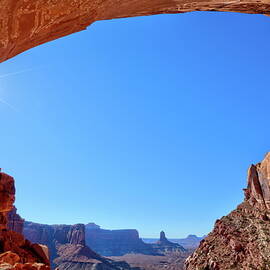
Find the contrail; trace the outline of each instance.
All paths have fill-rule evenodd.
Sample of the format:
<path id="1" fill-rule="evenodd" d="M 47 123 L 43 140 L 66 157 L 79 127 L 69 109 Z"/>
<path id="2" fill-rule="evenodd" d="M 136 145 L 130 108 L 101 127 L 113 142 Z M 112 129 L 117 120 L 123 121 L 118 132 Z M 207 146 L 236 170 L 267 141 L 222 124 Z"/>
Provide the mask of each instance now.
<path id="1" fill-rule="evenodd" d="M 0 74 L 0 79 L 15 75 L 31 71 L 34 69 L 32 68 L 28 68 L 30 69 L 25 69 L 20 71 L 8 73 L 1 75 Z"/>
<path id="2" fill-rule="evenodd" d="M 29 68 L 27 69 L 26 69 L 14 72 L 8 73 L 1 75 L 0 74 L 0 79 L 15 75 L 27 72 L 34 70 L 34 68 Z M 0 102 L 3 104 L 4 104 L 10 108 L 11 109 L 17 112 L 19 111 L 12 105 L 6 101 L 0 98 Z"/>
<path id="3" fill-rule="evenodd" d="M 0 102 L 4 104 L 16 112 L 18 112 L 18 110 L 12 105 L 4 100 L 0 98 Z"/>

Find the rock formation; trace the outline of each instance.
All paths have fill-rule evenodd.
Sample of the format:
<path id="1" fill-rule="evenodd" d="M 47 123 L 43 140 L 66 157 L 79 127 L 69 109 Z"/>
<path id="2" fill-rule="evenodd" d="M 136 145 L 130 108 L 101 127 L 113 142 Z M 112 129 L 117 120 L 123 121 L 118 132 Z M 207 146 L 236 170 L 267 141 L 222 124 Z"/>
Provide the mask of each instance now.
<path id="1" fill-rule="evenodd" d="M 160 234 L 160 239 L 154 243 L 147 243 L 154 251 L 153 255 L 138 253 L 126 254 L 123 256 L 114 256 L 110 258 L 117 260 L 124 260 L 132 266 L 141 268 L 145 270 L 183 270 L 185 260 L 191 255 L 194 250 L 188 250 L 184 249 L 181 245 L 169 241 L 166 236 L 163 230 Z"/>
<path id="2" fill-rule="evenodd" d="M 45 245 L 49 247 L 52 266 L 53 264 L 53 260 L 58 257 L 57 252 L 57 248 L 61 245 L 69 244 L 74 245 L 80 245 L 85 246 L 85 229 L 83 224 L 69 225 L 47 225 L 30 222 L 25 222 L 23 233 L 26 238 L 32 242 L 41 244 Z"/>
<path id="3" fill-rule="evenodd" d="M 13 205 L 15 198 L 15 192 L 14 179 L 10 176 L 1 172 L 0 173 L 0 269 L 14 269 L 37 270 L 49 270 L 48 249 L 44 246 L 33 244 L 29 241 L 25 239 L 21 233 L 23 221 L 16 213 L 16 210 Z"/>
<path id="4" fill-rule="evenodd" d="M 228 215 L 216 221 L 214 229 L 200 244 L 198 248 L 193 255 L 188 258 L 186 262 L 186 269 L 189 270 L 264 270 L 270 269 L 270 247 L 269 243 L 270 239 L 270 153 L 268 153 L 262 162 L 251 166 L 248 171 L 248 179 L 247 187 L 244 191 L 245 195 L 245 200 L 237 208 Z"/>
<path id="5" fill-rule="evenodd" d="M 79 269 L 88 270 L 123 270 L 130 270 L 131 268 L 126 262 L 113 262 L 115 261 L 103 257 L 99 255 L 87 246 L 85 240 L 85 224 L 67 225 L 47 225 L 30 222 L 25 222 L 24 231 L 25 237 L 33 242 L 47 245 L 49 248 L 51 256 L 51 265 L 57 267 L 58 270 L 63 270 L 67 269 L 72 270 L 81 270 Z"/>
<path id="6" fill-rule="evenodd" d="M 161 231 L 160 234 L 160 239 L 156 243 L 152 244 L 153 248 L 155 249 L 157 253 L 162 254 L 170 252 L 186 252 L 186 250 L 180 245 L 176 243 L 171 242 L 167 239 L 164 231 Z"/>
<path id="7" fill-rule="evenodd" d="M 86 29 L 89 25 L 98 20 L 105 20 L 109 19 L 159 14 L 166 13 L 180 13 L 194 11 L 227 11 L 249 13 L 253 13 L 270 14 L 270 2 L 267 0 L 234 0 L 230 1 L 218 0 L 209 1 L 171 0 L 105 0 L 101 1 L 87 0 L 82 1 L 74 0 L 2 0 L 0 7 L 0 62 L 4 61 L 24 51 L 36 46 L 61 37 Z"/>
<path id="8" fill-rule="evenodd" d="M 172 238 L 168 240 L 171 241 L 171 242 L 180 244 L 183 247 L 188 250 L 194 250 L 198 247 L 201 240 L 205 238 L 205 236 L 201 237 L 199 237 L 195 235 L 189 235 L 185 238 Z M 142 238 L 142 240 L 146 243 L 154 243 L 158 241 L 158 239 L 152 238 Z"/>
<path id="9" fill-rule="evenodd" d="M 139 234 L 137 230 L 132 229 L 120 230 L 106 230 L 99 227 L 95 227 L 91 224 L 92 225 L 86 224 L 86 242 L 88 246 L 98 253 L 104 256 L 121 256 L 130 253 L 136 253 L 150 255 L 157 255 L 156 251 L 155 251 L 151 245 L 145 243 L 139 238 Z"/>
<path id="10" fill-rule="evenodd" d="M 20 215 L 17 214 L 17 208 L 14 206 L 12 210 L 8 213 L 8 225 L 7 223 L 8 230 L 14 231 L 21 234 L 23 233 L 24 221 L 25 220 L 21 218 Z"/>
<path id="11" fill-rule="evenodd" d="M 167 239 L 164 231 L 162 231 L 160 232 L 160 236 L 159 243 L 169 242 L 168 241 L 168 239 Z"/>
<path id="12" fill-rule="evenodd" d="M 195 235 L 189 235 L 185 238 L 177 239 L 172 239 L 169 241 L 177 243 L 184 247 L 186 249 L 196 249 L 199 245 L 200 241 L 205 238 L 205 236 L 201 237 L 199 237 Z"/>

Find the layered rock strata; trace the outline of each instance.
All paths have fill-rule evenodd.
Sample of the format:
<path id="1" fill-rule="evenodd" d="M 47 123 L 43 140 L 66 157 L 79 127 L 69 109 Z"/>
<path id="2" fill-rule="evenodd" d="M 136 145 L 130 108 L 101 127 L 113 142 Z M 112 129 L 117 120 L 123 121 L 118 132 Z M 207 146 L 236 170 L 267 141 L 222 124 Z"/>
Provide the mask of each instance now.
<path id="1" fill-rule="evenodd" d="M 63 270 L 67 269 L 72 270 L 81 270 L 79 269 L 88 270 L 130 270 L 131 268 L 126 262 L 116 262 L 107 258 L 102 257 L 87 246 L 85 240 L 85 224 L 67 225 L 51 225 L 39 224 L 31 222 L 25 222 L 24 231 L 25 237 L 33 242 L 47 245 L 49 247 L 51 256 L 51 263 L 53 267 L 57 267 L 58 270 Z"/>
<path id="2" fill-rule="evenodd" d="M 147 244 L 143 242 L 139 235 L 138 231 L 133 229 L 117 230 L 106 230 L 99 227 L 86 224 L 86 242 L 88 246 L 98 253 L 104 256 L 121 256 L 130 253 L 135 253 L 149 255 L 157 255 L 157 252 L 153 249 L 152 245 Z"/>
<path id="3" fill-rule="evenodd" d="M 172 238 L 168 240 L 171 241 L 171 242 L 180 244 L 183 247 L 188 250 L 196 249 L 199 245 L 200 241 L 206 236 L 200 237 L 199 237 L 195 235 L 189 235 L 185 238 Z M 158 239 L 152 238 L 142 238 L 142 240 L 146 243 L 154 243 L 158 241 Z"/>
<path id="4" fill-rule="evenodd" d="M 49 270 L 48 248 L 44 246 L 36 244 L 32 244 L 30 241 L 26 240 L 20 232 L 22 229 L 23 220 L 16 214 L 16 210 L 13 205 L 15 200 L 15 192 L 14 179 L 10 176 L 1 172 L 0 173 L 0 269 L 16 269 L 39 270 Z"/>
<path id="5" fill-rule="evenodd" d="M 156 243 L 152 244 L 152 246 L 156 252 L 161 254 L 168 253 L 173 253 L 171 252 L 177 253 L 186 252 L 185 248 L 183 248 L 180 244 L 174 243 L 170 241 L 167 239 L 164 231 L 161 231 L 160 234 L 160 239 Z"/>
<path id="6" fill-rule="evenodd" d="M 234 0 L 230 1 L 218 0 L 211 0 L 202 1 L 196 0 L 192 1 L 188 0 L 141 0 L 83 0 L 85 1 L 74 0 L 2 0 L 0 7 L 0 62 L 4 61 L 24 51 L 44 43 L 85 29 L 94 22 L 100 20 L 105 20 L 117 18 L 140 16 L 169 13 L 180 13 L 194 11 L 225 11 L 251 13 L 270 14 L 270 2 L 267 0 Z"/>
<path id="7" fill-rule="evenodd" d="M 270 269 L 270 180 L 270 153 L 268 153 L 262 162 L 255 165 L 251 165 L 248 171 L 248 179 L 247 187 L 244 191 L 245 195 L 245 200 L 237 208 L 228 215 L 216 221 L 214 229 L 200 244 L 198 248 L 193 255 L 188 258 L 186 262 L 186 270 L 266 270 Z"/>
<path id="8" fill-rule="evenodd" d="M 54 259 L 58 257 L 58 247 L 62 245 L 68 244 L 73 245 L 80 245 L 85 246 L 85 229 L 83 224 L 69 225 L 47 225 L 30 222 L 26 222 L 23 229 L 23 233 L 26 238 L 32 242 L 42 244 L 48 246 L 50 251 L 50 255 L 52 266 Z"/>
<path id="9" fill-rule="evenodd" d="M 19 214 L 17 214 L 17 209 L 18 208 L 14 207 L 13 208 L 8 214 L 8 225 L 7 223 L 8 230 L 14 231 L 21 234 L 23 233 L 24 221 L 25 220 L 21 218 Z"/>

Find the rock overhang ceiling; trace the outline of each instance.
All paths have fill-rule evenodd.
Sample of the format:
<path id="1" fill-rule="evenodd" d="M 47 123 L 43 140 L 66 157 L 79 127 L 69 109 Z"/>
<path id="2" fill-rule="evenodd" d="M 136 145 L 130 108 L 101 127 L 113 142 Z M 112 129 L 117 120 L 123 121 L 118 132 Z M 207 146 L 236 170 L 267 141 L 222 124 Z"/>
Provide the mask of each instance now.
<path id="1" fill-rule="evenodd" d="M 129 17 L 142 16 L 158 14 L 166 14 L 181 13 L 193 11 L 222 11 L 237 12 L 257 14 L 270 14 L 270 2 L 267 0 L 234 0 L 230 1 L 218 0 L 196 0 L 192 1 L 188 0 L 2 0 L 0 7 L 0 63 L 15 56 L 20 53 L 39 45 L 73 33 L 84 30 L 95 21 Z"/>

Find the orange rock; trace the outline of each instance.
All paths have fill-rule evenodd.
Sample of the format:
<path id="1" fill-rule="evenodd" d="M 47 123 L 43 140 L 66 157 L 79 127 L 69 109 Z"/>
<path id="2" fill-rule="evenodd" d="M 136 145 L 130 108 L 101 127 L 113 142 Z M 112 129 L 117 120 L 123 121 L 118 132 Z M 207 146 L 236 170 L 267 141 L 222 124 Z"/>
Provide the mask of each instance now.
<path id="1" fill-rule="evenodd" d="M 20 258 L 17 254 L 10 251 L 7 251 L 7 252 L 0 254 L 0 263 L 7 263 L 11 265 L 15 265 L 16 263 L 20 262 Z"/>
<path id="2" fill-rule="evenodd" d="M 231 1 L 219 0 L 207 0 L 203 1 L 199 0 L 121 0 L 105 0 L 101 1 L 85 0 L 84 1 L 76 0 L 41 1 L 37 0 L 33 1 L 25 0 L 1 0 L 0 11 L 0 62 L 4 61 L 24 51 L 44 43 L 85 29 L 94 22 L 100 20 L 106 20 L 116 18 L 132 17 L 168 13 L 180 13 L 194 11 L 227 11 L 249 13 L 253 13 L 270 14 L 270 2 L 262 0 Z"/>
<path id="3" fill-rule="evenodd" d="M 7 263 L 0 263 L 0 269 L 3 270 L 7 270 L 14 269 L 13 266 Z"/>
<path id="4" fill-rule="evenodd" d="M 33 244 L 29 241 L 25 239 L 21 233 L 13 231 L 9 231 L 8 228 L 14 229 L 19 231 L 22 229 L 23 221 L 16 213 L 16 210 L 12 215 L 8 215 L 11 210 L 14 211 L 15 190 L 14 179 L 10 176 L 1 172 L 0 173 L 0 245 L 0 251 L 2 252 L 0 255 L 0 270 L 9 269 L 50 270 L 49 264 L 48 250 L 43 246 L 37 244 Z M 12 222 L 8 222 L 8 217 L 12 218 Z"/>

